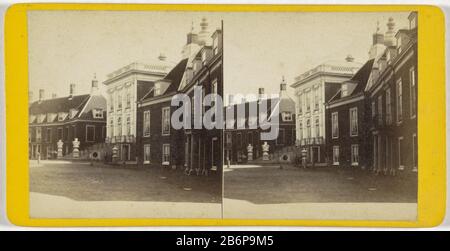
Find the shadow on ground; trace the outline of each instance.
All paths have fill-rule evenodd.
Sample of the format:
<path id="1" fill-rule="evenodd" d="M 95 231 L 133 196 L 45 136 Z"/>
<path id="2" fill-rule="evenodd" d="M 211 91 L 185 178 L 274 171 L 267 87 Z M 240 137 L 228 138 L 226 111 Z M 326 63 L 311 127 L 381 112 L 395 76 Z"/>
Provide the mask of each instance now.
<path id="1" fill-rule="evenodd" d="M 165 170 L 158 168 L 138 168 L 120 167 L 98 164 L 91 166 L 87 163 L 80 162 L 67 164 L 55 163 L 53 164 L 48 162 L 39 166 L 30 166 L 30 191 L 47 194 L 67 197 L 74 200 L 83 201 L 144 201 L 177 202 L 221 203 L 221 178 L 217 176 L 213 175 L 207 177 L 203 176 L 189 176 L 183 175 L 181 171 Z"/>
<path id="2" fill-rule="evenodd" d="M 231 166 L 231 168 L 226 168 L 224 174 L 224 198 L 229 199 L 245 200 L 255 204 L 269 204 L 311 202 L 364 202 L 417 203 L 417 173 L 404 171 L 396 176 L 375 175 L 371 172 L 358 169 L 329 167 L 304 168 L 290 167 L 281 168 L 274 166 Z"/>

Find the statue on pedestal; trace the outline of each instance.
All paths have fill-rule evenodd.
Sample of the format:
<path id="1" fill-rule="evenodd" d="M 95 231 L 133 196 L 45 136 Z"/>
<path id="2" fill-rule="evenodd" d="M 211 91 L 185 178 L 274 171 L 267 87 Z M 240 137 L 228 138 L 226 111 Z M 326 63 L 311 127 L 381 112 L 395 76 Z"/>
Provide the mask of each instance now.
<path id="1" fill-rule="evenodd" d="M 248 161 L 252 161 L 253 159 L 253 147 L 250 143 L 247 147 L 248 158 L 247 159 Z"/>
<path id="2" fill-rule="evenodd" d="M 268 161 L 269 159 L 269 150 L 270 146 L 266 143 L 268 142 L 266 140 L 262 146 L 263 158 L 263 160 Z"/>
<path id="3" fill-rule="evenodd" d="M 80 156 L 79 148 L 80 142 L 79 143 L 78 138 L 75 138 L 73 142 L 72 141 L 73 145 L 73 158 L 79 158 Z"/>
<path id="4" fill-rule="evenodd" d="M 115 144 L 114 147 L 112 149 L 112 162 L 115 163 L 118 161 L 118 148 Z"/>
<path id="5" fill-rule="evenodd" d="M 63 146 L 64 144 L 61 139 L 57 142 L 57 158 L 62 158 L 63 156 Z"/>

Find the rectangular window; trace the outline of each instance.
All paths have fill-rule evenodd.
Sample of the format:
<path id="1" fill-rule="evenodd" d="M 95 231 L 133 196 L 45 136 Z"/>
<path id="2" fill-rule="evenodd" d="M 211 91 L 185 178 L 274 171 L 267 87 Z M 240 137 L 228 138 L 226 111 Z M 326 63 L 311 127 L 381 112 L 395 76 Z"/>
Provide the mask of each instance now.
<path id="1" fill-rule="evenodd" d="M 58 140 L 62 140 L 63 138 L 63 128 L 58 128 L 57 131 Z"/>
<path id="2" fill-rule="evenodd" d="M 285 121 L 292 121 L 292 113 L 290 112 L 282 112 L 282 120 Z"/>
<path id="3" fill-rule="evenodd" d="M 415 134 L 413 134 L 412 139 L 412 145 L 413 153 L 412 151 L 413 165 L 413 171 L 416 172 L 418 171 L 417 165 L 418 166 L 417 162 L 418 158 L 417 151 L 417 135 Z"/>
<path id="4" fill-rule="evenodd" d="M 381 125 L 383 124 L 383 105 L 382 101 L 383 97 L 381 94 L 380 96 L 378 96 L 378 124 Z"/>
<path id="5" fill-rule="evenodd" d="M 102 119 L 103 117 L 103 110 L 101 109 L 93 109 L 93 117 L 98 119 Z"/>
<path id="6" fill-rule="evenodd" d="M 351 165 L 358 165 L 359 163 L 359 145 L 355 144 L 353 145 L 351 145 Z"/>
<path id="7" fill-rule="evenodd" d="M 399 137 L 398 140 L 398 166 L 400 170 L 403 170 L 404 169 L 403 156 L 402 152 L 403 148 L 403 137 Z"/>
<path id="8" fill-rule="evenodd" d="M 36 139 L 39 143 L 40 142 L 42 138 L 42 134 L 41 127 L 37 127 L 36 130 Z"/>
<path id="9" fill-rule="evenodd" d="M 392 123 L 392 119 L 391 102 L 391 95 L 390 88 L 386 90 L 385 103 L 386 101 L 386 124 L 389 125 Z"/>
<path id="10" fill-rule="evenodd" d="M 358 134 L 358 114 L 357 107 L 353 107 L 355 108 L 351 108 L 349 112 L 350 116 L 350 135 L 353 136 L 357 136 Z"/>
<path id="11" fill-rule="evenodd" d="M 121 137 L 122 135 L 122 128 L 121 117 L 117 117 L 117 129 L 116 127 L 117 131 L 116 136 Z"/>
<path id="12" fill-rule="evenodd" d="M 231 146 L 232 142 L 232 137 L 231 133 L 226 133 L 226 144 L 230 146 Z"/>
<path id="13" fill-rule="evenodd" d="M 169 135 L 170 133 L 170 107 L 165 107 L 163 108 L 162 109 L 162 134 L 165 135 Z"/>
<path id="14" fill-rule="evenodd" d="M 299 94 L 298 103 L 298 113 L 301 114 L 302 114 L 303 108 L 303 94 Z"/>
<path id="15" fill-rule="evenodd" d="M 415 118 L 417 109 L 417 103 L 416 90 L 415 71 L 414 67 L 413 67 L 409 70 L 410 82 L 410 110 L 411 118 Z"/>
<path id="16" fill-rule="evenodd" d="M 118 94 L 117 97 L 117 109 L 120 110 L 122 109 L 122 98 L 121 94 Z"/>
<path id="17" fill-rule="evenodd" d="M 95 139 L 95 126 L 91 125 L 86 125 L 86 141 L 89 142 L 93 142 Z"/>
<path id="18" fill-rule="evenodd" d="M 396 98 L 397 104 L 397 123 L 401 123 L 403 118 L 403 112 L 402 95 L 402 81 L 403 80 L 399 79 L 396 84 L 397 88 L 397 100 Z"/>
<path id="19" fill-rule="evenodd" d="M 314 91 L 314 110 L 317 110 L 315 111 L 319 110 L 319 88 L 315 88 Z"/>
<path id="20" fill-rule="evenodd" d="M 333 112 L 332 115 L 332 138 L 337 138 L 339 137 L 339 133 L 338 116 L 338 112 Z"/>
<path id="21" fill-rule="evenodd" d="M 150 154 L 150 144 L 144 144 L 144 164 L 150 164 L 151 155 Z"/>
<path id="22" fill-rule="evenodd" d="M 310 91 L 308 91 L 305 93 L 306 101 L 305 99 L 306 107 L 306 112 L 309 112 L 310 110 L 310 104 L 311 106 L 310 101 Z"/>
<path id="23" fill-rule="evenodd" d="M 170 144 L 163 144 L 163 149 L 162 160 L 162 164 L 165 165 L 169 165 L 170 163 Z"/>
<path id="24" fill-rule="evenodd" d="M 129 116 L 127 116 L 126 120 L 126 124 L 127 134 L 128 136 L 131 135 L 131 117 Z"/>
<path id="25" fill-rule="evenodd" d="M 302 140 L 303 136 L 303 124 L 301 120 L 299 120 L 299 139 Z"/>
<path id="26" fill-rule="evenodd" d="M 143 116 L 144 114 L 143 123 L 143 136 L 145 137 L 149 137 L 150 135 L 150 111 L 144 111 Z"/>
<path id="27" fill-rule="evenodd" d="M 315 135 L 318 139 L 320 136 L 320 125 L 319 120 L 317 117 L 315 120 Z"/>
<path id="28" fill-rule="evenodd" d="M 278 136 L 276 140 L 276 144 L 279 145 L 284 145 L 285 143 L 285 130 L 283 128 L 279 128 L 279 131 Z"/>
<path id="29" fill-rule="evenodd" d="M 130 91 L 127 91 L 126 98 L 126 108 L 130 108 L 131 106 L 131 95 Z"/>
<path id="30" fill-rule="evenodd" d="M 114 99 L 113 94 L 110 94 L 110 112 L 113 112 L 114 110 Z"/>
<path id="31" fill-rule="evenodd" d="M 333 165 L 339 165 L 339 146 L 333 146 Z"/>
<path id="32" fill-rule="evenodd" d="M 46 140 L 47 142 L 51 142 L 51 138 L 52 130 L 51 128 L 47 128 L 46 136 Z"/>

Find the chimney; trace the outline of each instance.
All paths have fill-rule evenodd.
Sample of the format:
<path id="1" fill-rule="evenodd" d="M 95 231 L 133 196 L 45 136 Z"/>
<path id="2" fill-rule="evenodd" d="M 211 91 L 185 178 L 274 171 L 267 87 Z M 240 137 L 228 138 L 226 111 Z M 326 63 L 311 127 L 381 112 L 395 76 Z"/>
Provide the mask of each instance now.
<path id="1" fill-rule="evenodd" d="M 258 99 L 262 99 L 264 94 L 264 88 L 258 88 Z"/>
<path id="2" fill-rule="evenodd" d="M 286 91 L 287 86 L 284 75 L 282 78 L 282 82 L 280 84 L 280 92 L 279 97 L 281 98 L 287 95 L 287 91 Z"/>
<path id="3" fill-rule="evenodd" d="M 33 92 L 31 91 L 29 91 L 29 103 L 32 103 L 33 101 Z"/>
<path id="4" fill-rule="evenodd" d="M 96 94 L 98 90 L 98 80 L 96 79 L 96 75 L 94 72 L 94 77 L 91 83 L 91 94 Z"/>
<path id="5" fill-rule="evenodd" d="M 57 94 L 56 93 L 52 93 L 52 99 L 53 99 L 57 98 Z"/>
<path id="6" fill-rule="evenodd" d="M 43 89 L 39 89 L 39 103 L 43 101 L 45 97 L 45 90 Z"/>
<path id="7" fill-rule="evenodd" d="M 73 99 L 72 98 L 75 94 L 75 84 L 73 83 L 71 83 L 70 86 L 69 99 Z"/>

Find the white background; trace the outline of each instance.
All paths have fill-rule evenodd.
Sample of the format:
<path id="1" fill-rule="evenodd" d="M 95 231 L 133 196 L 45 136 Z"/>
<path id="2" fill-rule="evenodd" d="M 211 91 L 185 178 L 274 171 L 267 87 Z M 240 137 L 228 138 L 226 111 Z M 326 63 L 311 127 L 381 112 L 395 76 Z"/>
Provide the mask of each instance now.
<path id="1" fill-rule="evenodd" d="M 6 138 L 5 122 L 5 107 L 4 84 L 0 85 L 0 126 L 0 181 L 1 185 L 0 190 L 0 230 L 99 230 L 182 230 L 212 230 L 216 231 L 231 230 L 330 230 L 415 230 L 410 228 L 406 229 L 393 228 L 395 229 L 381 228 L 335 228 L 329 227 L 325 228 L 313 227 L 194 227 L 135 227 L 131 228 L 123 227 L 80 228 L 48 228 L 26 227 L 18 227 L 10 224 L 6 216 L 5 203 L 6 191 L 6 143 L 4 139 Z M 193 3 L 202 4 L 206 3 L 223 4 L 418 4 L 435 5 L 440 6 L 446 16 L 446 40 L 449 40 L 449 28 L 450 23 L 448 19 L 450 12 L 450 2 L 443 0 L 404 0 L 406 1 L 396 0 L 389 1 L 383 0 L 366 0 L 362 1 L 352 0 L 343 1 L 335 0 L 246 0 L 196 0 L 184 1 L 180 0 L 176 1 L 170 0 L 144 1 L 136 1 L 114 0 L 102 1 L 100 0 L 94 1 L 60 0 L 57 2 L 86 3 L 165 3 Z M 25 2 L 29 3 L 36 2 L 56 2 L 53 0 L 30 0 L 26 1 L 12 0 L 3 0 L 0 6 L 0 13 L 2 17 L 0 20 L 0 65 L 0 73 L 2 81 L 4 83 L 4 35 L 4 15 L 8 7 L 15 3 Z M 421 229 L 424 230 L 450 230 L 450 219 L 447 215 L 441 225 L 435 228 Z M 447 131 L 449 131 L 449 116 L 450 106 L 447 101 Z M 446 51 L 447 51 L 446 58 L 449 58 L 450 47 L 447 42 Z M 449 196 L 450 192 L 447 186 L 447 209 L 449 205 Z M 446 91 L 450 94 L 450 87 L 447 80 Z M 450 161 L 450 156 L 447 151 L 447 165 Z M 447 146 L 449 143 L 450 133 L 447 133 Z M 447 172 L 447 180 L 450 180 L 450 172 Z M 446 75 L 448 76 L 450 72 L 447 65 Z"/>

